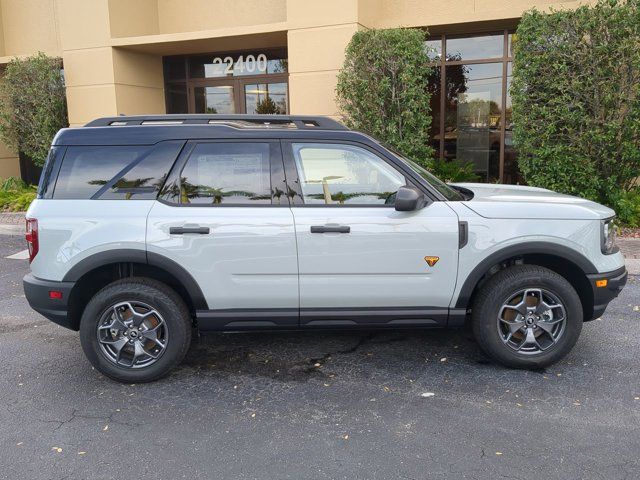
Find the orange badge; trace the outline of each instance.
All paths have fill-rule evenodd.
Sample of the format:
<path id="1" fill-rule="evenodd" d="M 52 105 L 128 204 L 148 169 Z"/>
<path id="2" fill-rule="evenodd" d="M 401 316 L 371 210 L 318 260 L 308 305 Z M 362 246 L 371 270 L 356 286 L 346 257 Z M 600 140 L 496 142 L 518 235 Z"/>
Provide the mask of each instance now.
<path id="1" fill-rule="evenodd" d="M 424 259 L 430 267 L 432 267 L 439 261 L 439 257 L 435 256 L 425 256 Z"/>

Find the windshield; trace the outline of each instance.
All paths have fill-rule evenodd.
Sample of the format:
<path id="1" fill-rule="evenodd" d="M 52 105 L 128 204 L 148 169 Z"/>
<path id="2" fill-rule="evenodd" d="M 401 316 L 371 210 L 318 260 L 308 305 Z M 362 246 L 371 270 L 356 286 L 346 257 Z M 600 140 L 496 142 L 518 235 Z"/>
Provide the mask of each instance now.
<path id="1" fill-rule="evenodd" d="M 462 201 L 466 198 L 459 192 L 445 183 L 423 167 L 414 161 L 406 157 L 387 145 L 383 145 L 407 163 L 411 169 L 419 175 L 445 197 L 448 201 Z"/>

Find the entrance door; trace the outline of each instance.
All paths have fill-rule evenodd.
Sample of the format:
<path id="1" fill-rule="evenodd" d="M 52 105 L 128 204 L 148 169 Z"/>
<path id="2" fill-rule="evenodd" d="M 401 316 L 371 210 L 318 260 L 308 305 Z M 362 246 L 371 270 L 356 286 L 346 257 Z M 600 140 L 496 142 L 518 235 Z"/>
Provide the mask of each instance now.
<path id="1" fill-rule="evenodd" d="M 262 78 L 208 79 L 193 83 L 189 90 L 190 106 L 190 112 L 195 113 L 218 114 L 233 114 L 237 113 L 258 114 L 288 114 L 288 89 L 286 80 L 280 79 L 268 79 Z"/>
<path id="2" fill-rule="evenodd" d="M 405 175 L 376 153 L 363 145 L 346 143 L 283 142 L 287 172 L 297 172 L 304 205 L 293 206 L 298 252 L 301 318 L 301 325 L 343 325 L 353 324 L 426 325 L 446 322 L 449 304 L 455 287 L 458 256 L 458 219 L 454 211 L 444 202 L 435 202 L 415 212 L 399 212 L 394 209 L 394 198 L 398 188 L 409 183 Z M 440 258 L 432 267 L 425 261 L 427 256 Z"/>
<path id="3" fill-rule="evenodd" d="M 209 311 L 197 313 L 200 328 L 215 328 L 230 326 L 241 328 L 261 325 L 282 326 L 296 326 L 298 322 L 298 268 L 293 218 L 284 189 L 284 176 L 279 142 L 266 140 L 208 141 L 188 142 L 176 163 L 158 201 L 154 203 L 147 220 L 147 248 L 149 253 L 163 256 L 183 266 L 193 277 L 203 292 Z"/>

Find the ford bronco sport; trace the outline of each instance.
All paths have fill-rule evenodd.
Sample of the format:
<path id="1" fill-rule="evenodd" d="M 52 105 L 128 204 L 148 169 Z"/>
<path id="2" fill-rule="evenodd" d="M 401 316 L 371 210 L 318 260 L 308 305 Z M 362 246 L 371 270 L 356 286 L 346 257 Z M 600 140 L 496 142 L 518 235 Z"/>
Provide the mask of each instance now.
<path id="1" fill-rule="evenodd" d="M 55 138 L 40 181 L 38 197 L 29 208 L 25 225 L 32 272 L 24 277 L 25 294 L 32 307 L 50 320 L 79 332 L 87 359 L 102 373 L 118 381 L 143 382 L 159 378 L 184 359 L 194 330 L 397 328 L 469 326 L 481 348 L 496 361 L 510 367 L 539 369 L 567 355 L 578 339 L 583 322 L 602 316 L 608 303 L 620 292 L 627 278 L 623 257 L 614 244 L 613 211 L 593 202 L 539 188 L 480 184 L 446 185 L 417 164 L 366 135 L 348 129 L 330 118 L 293 116 L 166 115 L 102 118 L 81 128 L 61 130 Z"/>

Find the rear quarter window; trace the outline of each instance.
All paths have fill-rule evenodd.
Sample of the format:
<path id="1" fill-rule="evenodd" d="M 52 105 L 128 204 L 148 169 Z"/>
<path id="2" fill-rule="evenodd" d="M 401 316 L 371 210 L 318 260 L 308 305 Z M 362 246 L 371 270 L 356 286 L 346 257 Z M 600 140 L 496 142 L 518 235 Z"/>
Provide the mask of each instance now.
<path id="1" fill-rule="evenodd" d="M 112 180 L 119 173 L 148 150 L 149 146 L 68 146 L 59 172 L 53 196 L 56 199 L 89 199 Z"/>

